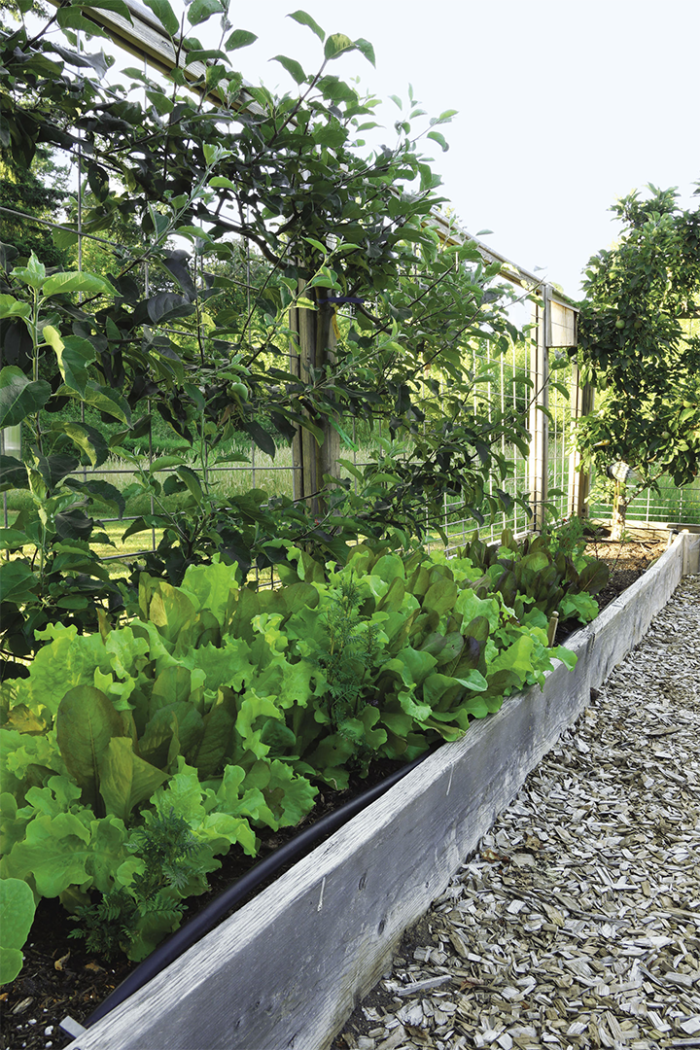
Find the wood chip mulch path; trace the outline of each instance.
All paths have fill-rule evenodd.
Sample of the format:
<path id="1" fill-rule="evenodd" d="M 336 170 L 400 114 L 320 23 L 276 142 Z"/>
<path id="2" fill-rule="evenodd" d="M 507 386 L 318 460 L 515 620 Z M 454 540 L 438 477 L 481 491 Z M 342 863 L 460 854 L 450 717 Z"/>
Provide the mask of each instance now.
<path id="1" fill-rule="evenodd" d="M 405 935 L 392 968 L 357 1009 L 333 1046 L 335 1050 L 438 1050 L 535 1048 L 700 1048 L 700 576 L 684 578 L 668 605 L 655 619 L 644 641 L 617 667 L 589 707 L 528 778 L 522 789 L 426 916 Z"/>

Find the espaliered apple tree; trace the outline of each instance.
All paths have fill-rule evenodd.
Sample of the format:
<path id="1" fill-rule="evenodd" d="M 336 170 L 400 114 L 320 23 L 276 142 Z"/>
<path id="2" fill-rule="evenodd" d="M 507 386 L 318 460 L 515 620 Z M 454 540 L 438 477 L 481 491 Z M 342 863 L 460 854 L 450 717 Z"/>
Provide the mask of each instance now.
<path id="1" fill-rule="evenodd" d="M 30 166 L 41 143 L 80 163 L 89 188 L 81 215 L 81 233 L 103 237 L 136 223 L 142 240 L 115 249 L 108 275 L 54 274 L 40 259 L 6 258 L 0 277 L 0 337 L 3 354 L 1 425 L 24 426 L 24 461 L 3 457 L 2 485 L 29 488 L 32 503 L 4 542 L 17 555 L 0 567 L 6 577 L 5 648 L 20 657 L 32 654 L 36 630 L 55 620 L 95 628 L 96 607 L 124 600 L 89 545 L 101 516 L 123 510 L 123 496 L 112 485 L 74 477 L 76 467 L 103 464 L 111 452 L 127 458 L 126 438 L 148 435 L 155 412 L 190 446 L 189 454 L 146 465 L 133 456 L 136 484 L 153 502 L 154 510 L 135 521 L 124 535 L 160 528 L 164 540 L 148 561 L 148 570 L 179 585 L 188 566 L 220 557 L 247 569 L 285 559 L 289 540 L 342 561 L 356 536 L 408 546 L 442 515 L 445 494 L 460 497 L 465 513 L 480 514 L 495 506 L 488 482 L 496 476 L 495 500 L 510 499 L 498 485 L 509 469 L 499 449 L 528 440 L 521 418 L 478 394 L 488 388 L 471 368 L 470 340 L 487 337 L 497 353 L 515 333 L 502 307 L 508 296 L 474 246 L 445 247 L 429 223 L 440 181 L 421 149 L 421 140 L 448 148 L 439 129 L 453 112 L 428 121 L 414 98 L 395 127 L 396 144 L 369 153 L 363 144 L 378 100 L 362 97 L 335 74 L 336 61 L 352 49 L 375 61 L 370 43 L 326 32 L 302 10 L 290 16 L 318 37 L 319 68 L 310 74 L 289 56 L 276 56 L 299 89 L 277 98 L 263 88 L 244 89 L 230 57 L 255 36 L 230 24 L 223 2 L 194 0 L 179 19 L 167 0 L 147 0 L 180 62 L 169 85 L 134 67 L 104 82 L 108 62 L 89 37 L 100 33 L 81 0 L 73 0 L 46 17 L 41 28 L 0 29 L 0 145 L 16 165 Z M 333 433 L 345 440 L 349 420 L 385 421 L 389 438 L 378 458 L 350 481 L 331 476 L 334 456 L 315 457 L 317 494 L 305 487 L 302 498 L 273 500 L 257 489 L 231 499 L 220 496 L 209 469 L 227 459 L 221 449 L 236 430 L 272 456 L 279 441 L 304 440 L 328 449 Z M 225 269 L 239 254 L 241 239 L 253 246 L 262 278 L 243 308 L 222 306 L 235 284 Z M 194 34 L 217 18 L 221 24 L 221 45 L 207 49 Z M 89 7 L 132 17 L 122 0 L 91 0 Z M 66 402 L 75 409 L 71 422 L 51 412 Z M 86 424 L 81 405 L 101 414 L 98 425 Z M 78 241 L 78 227 L 59 235 L 59 244 Z M 348 300 L 356 310 L 353 320 L 337 316 Z M 174 511 L 163 498 L 181 498 Z"/>
<path id="2" fill-rule="evenodd" d="M 669 475 L 678 487 L 691 483 L 700 470 L 700 208 L 685 210 L 679 207 L 675 190 L 660 190 L 650 186 L 651 196 L 642 200 L 636 190 L 611 208 L 623 224 L 619 239 L 611 249 L 601 251 L 589 261 L 584 284 L 586 296 L 581 308 L 578 352 L 584 364 L 584 378 L 594 382 L 599 392 L 595 414 L 582 419 L 578 432 L 579 447 L 596 466 L 600 477 L 609 477 L 613 488 L 613 536 L 620 537 L 629 501 L 646 488 L 655 488 L 661 475 Z"/>

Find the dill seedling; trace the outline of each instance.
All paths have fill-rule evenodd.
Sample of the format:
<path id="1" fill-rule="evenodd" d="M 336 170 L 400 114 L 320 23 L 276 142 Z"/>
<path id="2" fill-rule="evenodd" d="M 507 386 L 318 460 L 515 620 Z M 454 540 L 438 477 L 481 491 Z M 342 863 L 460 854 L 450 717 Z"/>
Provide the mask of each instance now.
<path id="1" fill-rule="evenodd" d="M 83 923 L 83 928 L 71 931 L 69 937 L 84 938 L 88 949 L 110 958 L 122 951 L 128 955 L 149 916 L 158 915 L 177 926 L 187 906 L 179 896 L 193 879 L 204 874 L 206 869 L 197 863 L 196 855 L 202 846 L 194 837 L 186 821 L 171 810 L 166 816 L 157 810 L 147 815 L 145 824 L 135 830 L 126 846 L 127 850 L 144 861 L 144 870 L 135 872 L 131 886 L 113 889 L 98 900 L 78 908 L 71 920 Z"/>
<path id="2" fill-rule="evenodd" d="M 324 672 L 330 695 L 329 712 L 334 726 L 340 734 L 355 739 L 356 732 L 350 721 L 358 717 L 369 702 L 365 697 L 365 680 L 368 669 L 384 662 L 379 656 L 379 643 L 380 625 L 362 618 L 359 611 L 363 597 L 352 573 L 348 578 L 340 579 L 340 595 L 331 597 L 331 607 L 325 619 L 326 646 L 318 654 L 315 663 Z"/>

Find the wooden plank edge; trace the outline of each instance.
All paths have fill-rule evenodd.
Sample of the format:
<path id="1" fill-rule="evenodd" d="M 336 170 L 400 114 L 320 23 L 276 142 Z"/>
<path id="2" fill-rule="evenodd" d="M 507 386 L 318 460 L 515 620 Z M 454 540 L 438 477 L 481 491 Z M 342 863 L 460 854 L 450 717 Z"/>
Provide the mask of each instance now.
<path id="1" fill-rule="evenodd" d="M 580 631 L 568 641 L 580 659 L 572 675 L 560 663 L 547 677 L 545 685 L 509 699 L 497 716 L 475 724 L 463 739 L 436 752 L 402 782 L 310 854 L 141 990 L 69 1046 L 69 1050 L 134 1050 L 167 1044 L 170 1050 L 214 1050 L 217 1046 L 249 1050 L 325 1047 L 344 1024 L 355 1004 L 379 978 L 404 929 L 424 913 L 502 810 L 518 792 L 527 775 L 586 706 L 599 663 L 601 635 L 606 627 L 617 632 L 621 613 L 635 602 L 623 596 L 616 609 Z M 635 587 L 656 607 L 675 587 L 689 537 L 682 536 Z M 667 571 L 675 582 L 670 590 L 659 582 Z M 513 753 L 514 739 L 519 743 L 516 762 Z"/>

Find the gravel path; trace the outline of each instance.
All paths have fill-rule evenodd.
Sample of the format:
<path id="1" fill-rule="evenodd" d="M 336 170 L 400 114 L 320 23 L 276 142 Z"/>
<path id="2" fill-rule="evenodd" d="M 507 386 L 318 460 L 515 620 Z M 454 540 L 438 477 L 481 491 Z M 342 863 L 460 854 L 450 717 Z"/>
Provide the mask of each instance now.
<path id="1" fill-rule="evenodd" d="M 683 1048 L 700 1048 L 700 576 L 685 577 L 641 644 L 615 670 L 586 711 L 543 760 L 429 913 L 405 936 L 392 969 L 361 1004 L 332 1046 L 357 1050 L 388 1050 L 537 1047 Z"/>

